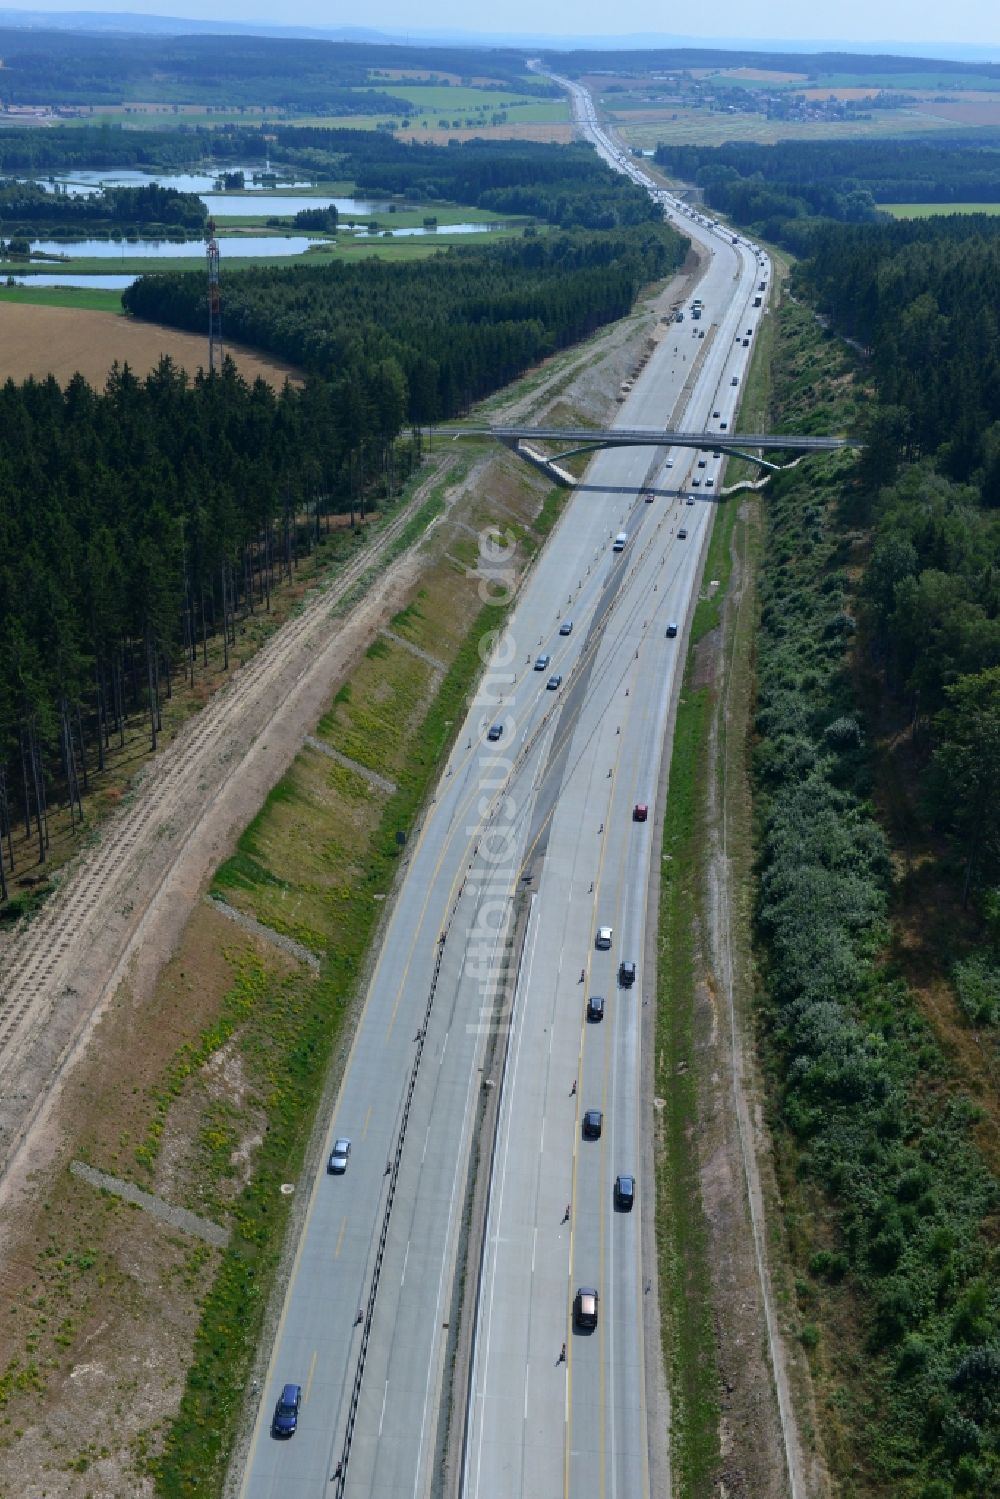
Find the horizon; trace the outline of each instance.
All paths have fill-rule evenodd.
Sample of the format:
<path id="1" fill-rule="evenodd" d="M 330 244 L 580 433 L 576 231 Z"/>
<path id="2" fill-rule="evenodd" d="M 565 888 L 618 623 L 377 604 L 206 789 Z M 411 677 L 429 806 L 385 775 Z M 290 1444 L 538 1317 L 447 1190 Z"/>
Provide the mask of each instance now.
<path id="1" fill-rule="evenodd" d="M 543 0 L 542 6 L 524 0 L 508 0 L 503 28 L 469 28 L 467 11 L 452 0 L 433 0 L 421 10 L 422 25 L 414 28 L 407 0 L 383 0 L 369 11 L 363 26 L 347 7 L 340 17 L 322 0 L 289 0 L 279 21 L 269 0 L 175 0 L 105 0 L 105 4 L 86 9 L 73 0 L 36 0 L 36 4 L 0 6 L 0 24 L 41 27 L 50 22 L 69 29 L 78 18 L 81 30 L 112 25 L 120 16 L 122 31 L 136 24 L 143 30 L 191 26 L 204 33 L 216 25 L 272 34 L 300 30 L 332 34 L 352 31 L 369 37 L 378 33 L 426 44 L 443 37 L 468 47 L 541 45 L 569 50 L 656 50 L 665 48 L 731 50 L 851 51 L 948 58 L 956 51 L 960 60 L 1000 53 L 1000 19 L 989 0 L 964 0 L 948 14 L 948 34 L 942 36 L 937 12 L 915 21 L 912 7 L 901 0 L 844 0 L 837 14 L 844 33 L 836 38 L 823 34 L 827 18 L 805 19 L 794 0 L 769 0 L 758 19 L 763 36 L 745 37 L 746 9 L 736 0 L 720 0 L 701 34 L 688 36 L 662 30 L 662 13 L 654 0 L 634 0 L 627 29 L 609 32 L 598 0 L 581 0 L 571 8 L 559 0 Z"/>

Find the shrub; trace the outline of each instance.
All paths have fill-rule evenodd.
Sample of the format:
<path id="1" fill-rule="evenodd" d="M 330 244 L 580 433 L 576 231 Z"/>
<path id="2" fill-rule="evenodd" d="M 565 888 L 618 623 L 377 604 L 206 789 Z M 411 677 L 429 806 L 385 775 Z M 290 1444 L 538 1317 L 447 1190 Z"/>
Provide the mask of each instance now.
<path id="1" fill-rule="evenodd" d="M 954 979 L 959 1006 L 967 1020 L 976 1025 L 994 1025 L 1000 1021 L 1000 971 L 985 956 L 977 955 L 955 964 Z"/>

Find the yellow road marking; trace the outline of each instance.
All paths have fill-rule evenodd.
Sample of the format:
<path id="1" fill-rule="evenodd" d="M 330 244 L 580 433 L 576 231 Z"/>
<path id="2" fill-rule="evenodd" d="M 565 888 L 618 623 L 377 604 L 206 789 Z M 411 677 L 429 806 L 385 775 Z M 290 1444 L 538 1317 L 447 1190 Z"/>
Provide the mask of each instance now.
<path id="1" fill-rule="evenodd" d="M 347 1223 L 346 1215 L 342 1220 L 337 1240 L 334 1255 L 334 1259 L 338 1258 L 341 1251 Z"/>
<path id="2" fill-rule="evenodd" d="M 318 1352 L 314 1350 L 311 1358 L 303 1398 L 303 1404 L 307 1403 L 317 1364 Z"/>

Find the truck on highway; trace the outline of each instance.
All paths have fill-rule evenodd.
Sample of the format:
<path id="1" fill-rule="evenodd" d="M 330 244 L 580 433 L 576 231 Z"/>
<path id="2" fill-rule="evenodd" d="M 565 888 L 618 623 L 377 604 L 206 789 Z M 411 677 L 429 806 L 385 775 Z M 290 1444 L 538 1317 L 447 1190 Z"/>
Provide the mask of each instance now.
<path id="1" fill-rule="evenodd" d="M 613 552 L 623 552 L 627 544 L 627 532 L 619 532 L 616 536 L 613 543 Z"/>

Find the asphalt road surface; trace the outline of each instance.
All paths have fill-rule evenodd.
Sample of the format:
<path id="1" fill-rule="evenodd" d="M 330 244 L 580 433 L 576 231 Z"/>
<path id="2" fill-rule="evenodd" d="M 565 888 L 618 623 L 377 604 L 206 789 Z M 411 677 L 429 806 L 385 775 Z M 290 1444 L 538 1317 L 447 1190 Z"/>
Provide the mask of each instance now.
<path id="1" fill-rule="evenodd" d="M 655 977 L 642 969 L 653 812 L 671 694 L 677 684 L 721 469 L 711 454 L 645 449 L 611 450 L 597 455 L 519 595 L 432 803 L 409 848 L 407 874 L 389 924 L 328 1133 L 353 1141 L 347 1172 L 303 1185 L 311 1194 L 241 1489 L 242 1499 L 297 1499 L 324 1494 L 389 1499 L 427 1495 L 440 1464 L 460 1233 L 472 1138 L 505 943 L 524 869 L 535 872 L 501 1110 L 479 1303 L 463 1480 L 466 1495 L 490 1499 L 648 1495 L 650 1441 L 666 1446 L 665 1430 L 646 1431 L 645 1344 L 641 1218 L 652 1202 L 640 1162 L 640 1023 Z M 750 351 L 743 347 L 758 279 L 771 279 L 755 250 L 696 222 L 680 225 L 712 250 L 698 288 L 706 313 L 669 329 L 620 411 L 621 426 L 682 425 L 712 431 L 732 421 Z M 274 1400 L 289 1380 L 304 1389 L 298 1431 L 285 1441 L 269 1434 Z M 580 1284 L 599 1291 L 599 1327 L 590 1335 L 573 1332 L 570 1301 Z M 611 1187 L 618 1172 L 639 1179 L 634 1211 L 614 1212 Z M 580 1116 L 592 1107 L 604 1113 L 601 1138 L 583 1140 Z M 607 998 L 604 1022 L 587 1025 L 584 1000 L 591 991 Z M 622 958 L 637 962 L 635 987 L 620 990 L 615 975 Z M 597 925 L 613 926 L 612 950 L 595 950 Z M 484 552 L 483 567 L 502 583 L 503 558 Z M 651 804 L 648 823 L 631 820 L 635 802 Z M 612 538 L 624 529 L 628 545 L 614 554 Z M 542 651 L 552 656 L 545 671 L 532 665 Z M 503 725 L 499 743 L 485 737 L 492 724 Z"/>

